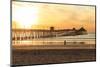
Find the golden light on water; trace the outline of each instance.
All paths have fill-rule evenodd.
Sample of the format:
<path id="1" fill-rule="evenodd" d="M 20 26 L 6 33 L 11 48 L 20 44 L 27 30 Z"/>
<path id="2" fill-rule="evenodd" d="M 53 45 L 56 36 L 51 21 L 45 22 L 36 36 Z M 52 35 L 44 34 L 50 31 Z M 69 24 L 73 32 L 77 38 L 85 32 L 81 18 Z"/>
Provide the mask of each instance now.
<path id="1" fill-rule="evenodd" d="M 76 28 L 76 30 L 81 28 L 81 27 L 84 27 L 87 30 L 87 32 L 91 33 L 92 32 L 92 33 L 95 33 L 95 7 L 91 7 L 91 6 L 76 6 L 76 5 L 68 5 L 66 4 L 66 5 L 64 5 L 63 4 L 61 5 L 61 4 L 48 4 L 48 3 L 30 3 L 30 2 L 16 2 L 16 1 L 14 1 L 12 2 L 12 29 L 13 29 L 13 33 L 14 35 L 12 35 L 14 37 L 12 38 L 13 40 L 20 40 L 20 41 L 13 41 L 14 44 L 14 46 L 15 44 L 22 44 L 25 45 L 26 44 L 27 45 L 28 44 L 29 45 L 30 44 L 31 45 L 32 44 L 32 45 L 44 45 L 44 41 L 45 41 L 45 43 L 47 45 L 48 44 L 48 45 L 51 45 L 51 42 L 52 42 L 52 44 L 54 44 L 54 45 L 57 44 L 57 45 L 59 44 L 60 45 L 65 43 L 63 43 L 64 42 L 64 39 L 62 38 L 61 43 L 59 42 L 60 40 L 59 38 L 58 40 L 56 39 L 53 40 L 53 39 L 50 39 L 50 42 L 48 41 L 49 39 L 44 40 L 45 38 L 43 40 L 41 40 L 42 42 L 39 41 L 39 40 L 36 40 L 36 41 L 28 41 L 28 40 L 33 40 L 33 39 L 35 40 L 35 39 L 37 39 L 37 38 L 42 38 L 42 37 L 49 37 L 49 36 L 52 36 L 52 34 L 50 33 L 52 30 L 51 29 L 52 26 L 54 28 L 54 32 L 57 29 L 57 30 L 61 30 L 61 29 L 64 30 L 64 29 L 73 29 Z M 38 30 L 37 32 L 35 32 L 33 31 L 33 32 L 31 32 L 32 30 L 29 29 L 33 29 L 34 30 L 34 29 L 37 29 Z M 48 30 L 51 30 L 51 31 L 47 32 L 44 33 L 43 30 L 45 30 L 45 29 L 47 30 L 48 29 Z M 62 32 L 60 35 L 54 35 L 54 36 L 60 36 L 64 34 L 66 34 Z M 87 40 L 88 42 L 85 43 L 88 43 L 89 42 L 90 43 L 90 41 L 89 40 Z M 39 30 L 42 30 L 42 32 L 40 32 Z M 55 32 L 53 34 L 57 34 L 57 32 L 55 33 Z M 72 40 L 72 41 L 75 41 L 76 39 Z M 66 38 L 68 42 L 68 38 Z M 92 40 L 92 42 L 96 42 Z M 20 32 L 20 30 L 23 30 Z M 87 36 L 84 36 L 84 37 L 87 37 Z M 75 37 L 79 39 L 78 37 Z M 28 30 L 26 30 L 27 28 Z M 90 35 L 88 35 L 90 37 Z M 85 38 L 83 38 L 84 40 Z M 57 40 L 57 42 L 55 40 Z M 69 41 L 71 41 L 70 39 Z M 46 40 L 47 40 L 47 43 Z M 17 31 L 19 31 L 17 32 Z M 68 32 L 66 31 L 66 32 Z M 77 41 L 79 41 L 77 40 Z M 36 41 L 38 41 L 36 42 Z M 14 30 L 15 30 L 15 31 Z M 17 30 L 17 31 L 16 31 Z M 26 30 L 26 31 L 25 30 Z M 29 32 L 30 31 L 30 32 Z M 39 32 L 38 31 L 39 31 Z M 59 33 L 58 33 L 59 34 Z M 63 33 L 63 34 L 62 34 Z M 94 35 L 93 35 L 94 36 Z M 82 39 L 82 38 L 81 38 Z M 25 41 L 24 40 L 25 40 Z M 27 40 L 27 41 L 26 40 Z M 83 41 L 83 40 L 82 40 Z M 53 42 L 54 41 L 54 42 Z M 84 42 L 85 42 L 85 41 Z M 59 42 L 59 43 L 58 42 Z"/>

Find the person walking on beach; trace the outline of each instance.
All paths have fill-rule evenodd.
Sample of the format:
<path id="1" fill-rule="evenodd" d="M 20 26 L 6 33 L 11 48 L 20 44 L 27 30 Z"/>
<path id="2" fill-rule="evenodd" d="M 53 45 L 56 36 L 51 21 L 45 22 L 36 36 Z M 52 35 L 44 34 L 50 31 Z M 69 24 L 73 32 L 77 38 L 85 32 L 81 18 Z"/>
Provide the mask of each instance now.
<path id="1" fill-rule="evenodd" d="M 64 40 L 64 45 L 66 45 L 66 40 Z"/>

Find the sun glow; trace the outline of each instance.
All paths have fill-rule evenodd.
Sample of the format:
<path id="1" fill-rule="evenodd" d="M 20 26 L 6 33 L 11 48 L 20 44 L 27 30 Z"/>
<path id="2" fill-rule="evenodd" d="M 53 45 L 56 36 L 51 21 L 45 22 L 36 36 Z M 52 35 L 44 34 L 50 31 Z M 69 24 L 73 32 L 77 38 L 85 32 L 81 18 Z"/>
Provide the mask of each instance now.
<path id="1" fill-rule="evenodd" d="M 22 29 L 20 28 L 27 29 L 48 29 L 52 26 L 56 28 L 54 29 L 61 29 L 72 28 L 74 27 L 78 29 L 79 28 L 83 26 L 84 27 L 90 32 L 95 32 L 95 7 L 86 6 L 82 6 L 68 5 L 53 4 L 39 3 L 22 2 L 21 2 L 13 1 L 12 4 L 12 28 L 15 29 Z"/>
<path id="2" fill-rule="evenodd" d="M 37 23 L 37 16 L 38 12 L 37 14 L 38 11 L 36 7 L 34 6 L 24 5 L 26 6 L 20 5 L 18 5 L 14 4 L 13 7 L 13 12 L 12 10 L 13 14 L 12 15 L 13 19 L 11 19 L 17 22 L 17 23 L 21 25 L 22 28 L 31 28 L 31 25 L 36 25 Z"/>

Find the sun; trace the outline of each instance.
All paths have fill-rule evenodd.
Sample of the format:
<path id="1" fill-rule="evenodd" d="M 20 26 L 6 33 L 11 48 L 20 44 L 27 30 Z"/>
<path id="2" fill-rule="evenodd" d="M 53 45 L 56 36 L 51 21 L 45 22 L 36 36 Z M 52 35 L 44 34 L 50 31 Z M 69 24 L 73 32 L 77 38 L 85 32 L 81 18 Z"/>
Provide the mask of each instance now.
<path id="1" fill-rule="evenodd" d="M 18 24 L 20 24 L 22 28 L 31 28 L 32 25 L 36 25 L 37 23 L 38 10 L 37 9 L 35 6 L 25 5 L 20 4 L 20 5 L 13 4 L 12 15 L 14 21 L 18 22 Z"/>

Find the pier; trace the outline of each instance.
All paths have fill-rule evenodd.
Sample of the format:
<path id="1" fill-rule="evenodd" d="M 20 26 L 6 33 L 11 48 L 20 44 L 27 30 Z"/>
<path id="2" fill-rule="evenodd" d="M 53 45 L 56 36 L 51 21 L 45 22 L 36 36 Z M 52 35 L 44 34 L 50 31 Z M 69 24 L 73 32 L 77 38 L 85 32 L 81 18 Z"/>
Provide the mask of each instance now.
<path id="1" fill-rule="evenodd" d="M 28 40 L 40 38 L 54 37 L 65 36 L 73 36 L 82 34 L 86 34 L 87 32 L 85 29 L 81 28 L 78 30 L 74 29 L 76 28 L 71 29 L 67 29 L 55 30 L 54 27 L 50 27 L 50 30 L 38 29 L 12 29 L 12 40 Z"/>

